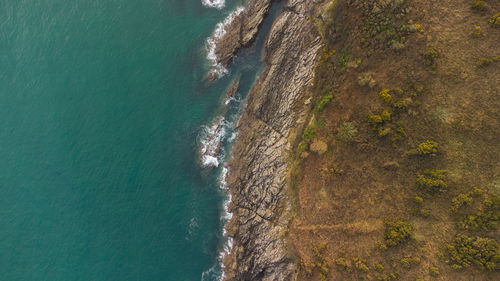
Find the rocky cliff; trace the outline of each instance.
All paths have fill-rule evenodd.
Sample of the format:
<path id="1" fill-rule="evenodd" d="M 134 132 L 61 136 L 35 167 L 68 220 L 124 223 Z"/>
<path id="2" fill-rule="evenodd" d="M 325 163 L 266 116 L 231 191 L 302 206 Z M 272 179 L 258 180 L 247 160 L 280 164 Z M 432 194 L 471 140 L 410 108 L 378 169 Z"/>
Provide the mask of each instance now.
<path id="1" fill-rule="evenodd" d="M 274 23 L 266 42 L 264 59 L 266 67 L 251 91 L 248 98 L 246 108 L 238 124 L 239 136 L 233 148 L 233 155 L 229 162 L 230 172 L 228 183 L 233 200 L 230 209 L 233 213 L 233 217 L 226 227 L 229 235 L 234 238 L 234 247 L 224 261 L 226 280 L 293 280 L 295 268 L 283 241 L 289 220 L 289 205 L 286 199 L 286 191 L 287 159 L 290 147 L 289 134 L 301 121 L 308 108 L 304 101 L 308 86 L 312 83 L 318 51 L 322 47 L 322 42 L 314 27 L 308 20 L 312 13 L 312 1 L 288 0 L 280 14 Z M 229 27 L 225 36 L 219 42 L 219 62 L 228 65 L 234 53 L 253 39 L 261 22 L 271 3 L 269 0 L 250 0 L 244 14 Z"/>

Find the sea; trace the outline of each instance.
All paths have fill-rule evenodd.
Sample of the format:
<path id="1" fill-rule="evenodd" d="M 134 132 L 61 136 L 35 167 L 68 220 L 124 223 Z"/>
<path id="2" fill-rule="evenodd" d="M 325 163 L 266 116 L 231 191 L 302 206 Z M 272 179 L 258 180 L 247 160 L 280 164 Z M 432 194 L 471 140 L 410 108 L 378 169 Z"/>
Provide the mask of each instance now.
<path id="1" fill-rule="evenodd" d="M 231 156 L 231 145 L 237 137 L 236 123 L 244 107 L 245 98 L 262 69 L 263 42 L 273 19 L 269 16 L 254 46 L 240 52 L 228 70 L 213 61 L 213 38 L 224 34 L 223 26 L 242 10 L 242 0 L 0 0 L 0 279 L 4 281 L 162 281 L 219 280 L 222 276 L 221 260 L 231 247 L 231 238 L 225 236 L 224 225 L 231 216 L 227 208 L 229 198 L 224 178 L 230 171 L 224 162 Z M 228 98 L 225 89 L 238 77 L 241 85 L 235 96 Z M 214 83 L 207 79 L 209 73 L 219 76 Z M 279 8 L 274 7 L 270 15 L 275 15 Z"/>

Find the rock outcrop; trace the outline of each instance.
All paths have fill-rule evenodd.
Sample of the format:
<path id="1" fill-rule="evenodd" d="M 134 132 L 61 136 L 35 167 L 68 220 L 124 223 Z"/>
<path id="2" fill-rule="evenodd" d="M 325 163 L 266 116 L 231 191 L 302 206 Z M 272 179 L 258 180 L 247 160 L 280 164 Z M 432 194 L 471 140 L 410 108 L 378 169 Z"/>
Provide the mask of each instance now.
<path id="1" fill-rule="evenodd" d="M 231 64 L 233 56 L 243 47 L 249 46 L 255 39 L 261 24 L 269 10 L 272 0 L 249 0 L 243 12 L 238 14 L 232 21 L 231 24 L 225 27 L 225 35 L 216 40 L 216 49 L 215 47 L 216 62 L 226 67 Z"/>
<path id="2" fill-rule="evenodd" d="M 290 209 L 286 196 L 287 157 L 290 149 L 289 136 L 290 131 L 303 121 L 308 105 L 302 101 L 308 87 L 312 83 L 318 51 L 322 46 L 322 42 L 314 27 L 307 19 L 311 12 L 312 1 L 289 0 L 274 23 L 266 42 L 264 59 L 266 67 L 251 91 L 248 98 L 245 110 L 238 124 L 239 136 L 233 148 L 233 155 L 229 162 L 230 172 L 228 184 L 232 198 L 230 209 L 233 213 L 233 217 L 226 227 L 229 236 L 234 237 L 234 246 L 231 253 L 224 259 L 226 280 L 293 280 L 295 266 L 289 256 L 283 240 L 283 236 L 288 226 Z M 271 1 L 257 1 L 251 1 L 244 17 L 244 22 L 252 22 L 252 25 L 242 25 L 240 21 L 235 21 L 237 31 L 245 27 L 238 37 L 242 40 L 233 46 L 243 46 L 256 33 L 257 23 L 262 21 L 264 5 L 266 12 Z M 224 54 L 222 62 L 231 60 Z M 256 13 L 254 19 L 251 10 Z M 235 52 L 228 50 L 227 54 Z"/>

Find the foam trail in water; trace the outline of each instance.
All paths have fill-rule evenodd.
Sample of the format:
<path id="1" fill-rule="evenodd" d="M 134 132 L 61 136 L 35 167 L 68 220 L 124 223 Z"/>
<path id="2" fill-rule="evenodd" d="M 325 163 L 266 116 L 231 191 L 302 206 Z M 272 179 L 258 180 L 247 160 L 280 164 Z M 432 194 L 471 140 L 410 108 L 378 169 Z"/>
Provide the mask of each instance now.
<path id="1" fill-rule="evenodd" d="M 232 199 L 231 195 L 227 189 L 227 183 L 226 178 L 229 173 L 229 169 L 227 167 L 223 167 L 219 179 L 219 187 L 225 191 L 227 195 L 224 204 L 224 213 L 223 218 L 224 224 L 223 231 L 223 235 L 225 239 L 224 247 L 219 256 L 221 271 L 221 275 L 219 280 L 223 280 L 225 276 L 224 273 L 224 269 L 225 267 L 223 262 L 225 257 L 230 253 L 233 247 L 233 238 L 228 236 L 227 235 L 227 231 L 226 226 L 227 222 L 231 219 L 233 215 L 229 209 L 229 205 Z"/>
<path id="2" fill-rule="evenodd" d="M 226 27 L 230 25 L 235 18 L 235 17 L 239 15 L 244 11 L 244 7 L 239 7 L 234 11 L 222 22 L 217 24 L 214 32 L 212 36 L 207 39 L 207 58 L 211 64 L 210 74 L 214 75 L 219 78 L 228 72 L 226 68 L 222 64 L 218 63 L 216 53 L 215 53 L 217 42 L 221 38 L 226 34 Z"/>
<path id="3" fill-rule="evenodd" d="M 219 159 L 222 155 L 221 150 L 223 150 L 221 143 L 226 133 L 226 129 L 227 123 L 224 118 L 225 117 L 220 116 L 214 120 L 210 126 L 203 126 L 200 139 L 201 147 L 200 149 L 201 163 L 203 167 L 211 167 L 209 166 L 218 167 L 219 165 Z"/>
<path id="4" fill-rule="evenodd" d="M 225 5 L 225 0 L 203 0 L 201 1 L 204 6 L 213 8 L 222 9 Z"/>

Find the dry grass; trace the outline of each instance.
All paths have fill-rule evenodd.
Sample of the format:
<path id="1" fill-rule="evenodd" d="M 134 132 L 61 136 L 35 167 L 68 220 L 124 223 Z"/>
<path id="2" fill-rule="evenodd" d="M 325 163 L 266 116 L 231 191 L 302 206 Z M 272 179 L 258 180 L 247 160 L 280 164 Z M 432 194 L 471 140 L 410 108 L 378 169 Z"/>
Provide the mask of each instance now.
<path id="1" fill-rule="evenodd" d="M 453 196 L 471 191 L 474 185 L 486 190 L 498 188 L 500 176 L 500 70 L 497 64 L 482 68 L 476 66 L 477 59 L 486 56 L 497 56 L 500 52 L 498 41 L 500 31 L 488 25 L 489 13 L 482 14 L 472 11 L 470 1 L 409 1 L 410 12 L 400 21 L 418 23 L 423 31 L 417 31 L 406 37 L 405 48 L 396 50 L 386 47 L 368 47 L 362 41 L 362 14 L 354 4 L 364 1 L 345 1 L 339 0 L 335 12 L 335 22 L 325 34 L 332 36 L 330 49 L 341 50 L 349 45 L 350 57 L 363 60 L 360 65 L 341 72 L 334 69 L 336 58 L 332 55 L 332 64 L 327 61 L 317 67 L 316 92 L 320 95 L 322 88 L 334 89 L 332 102 L 316 115 L 325 119 L 324 126 L 316 130 L 316 137 L 328 143 L 328 151 L 321 156 L 311 152 L 301 162 L 295 177 L 296 211 L 288 237 L 302 267 L 298 280 L 319 280 L 314 265 L 317 256 L 313 250 L 320 242 L 326 245 L 321 257 L 329 268 L 326 280 L 376 280 L 380 277 L 392 278 L 397 275 L 399 280 L 484 280 L 500 280 L 500 274 L 471 268 L 464 271 L 455 270 L 438 258 L 439 254 L 457 232 L 457 215 L 450 211 Z M 368 120 L 368 114 L 392 108 L 380 99 L 379 92 L 383 89 L 401 89 L 406 93 L 414 92 L 414 84 L 425 85 L 424 90 L 413 96 L 407 109 L 394 114 L 391 123 L 404 128 L 407 136 L 395 143 L 389 137 L 379 137 Z M 384 241 L 384 218 L 407 219 L 415 229 L 412 238 L 408 243 L 381 251 L 379 243 Z M 434 195 L 423 193 L 415 186 L 416 175 L 424 169 L 446 169 L 449 182 L 449 191 Z M 439 152 L 435 156 L 421 157 L 409 157 L 405 153 L 427 139 L 433 139 L 439 143 Z M 357 135 L 349 142 L 344 142 L 335 137 L 339 127 L 346 122 L 356 123 Z M 435 67 L 429 67 L 421 53 L 431 48 L 439 53 Z M 370 72 L 377 85 L 373 88 L 358 85 L 358 75 Z M 357 270 L 351 260 L 354 256 L 366 259 L 369 271 Z M 399 260 L 406 257 L 419 257 L 421 262 L 409 267 L 401 266 Z M 469 31 L 480 25 L 482 34 L 480 39 L 472 39 Z M 500 11 L 500 1 L 488 1 L 488 9 Z M 340 257 L 347 259 L 348 268 L 342 268 L 334 261 Z M 429 267 L 438 266 L 440 275 L 430 276 Z M 420 209 L 430 210 L 429 218 L 417 214 Z M 485 235 L 499 238 L 499 228 Z M 421 207 L 413 199 L 418 195 L 424 199 Z M 375 271 L 375 264 L 381 264 L 385 269 L 381 272 Z"/>

